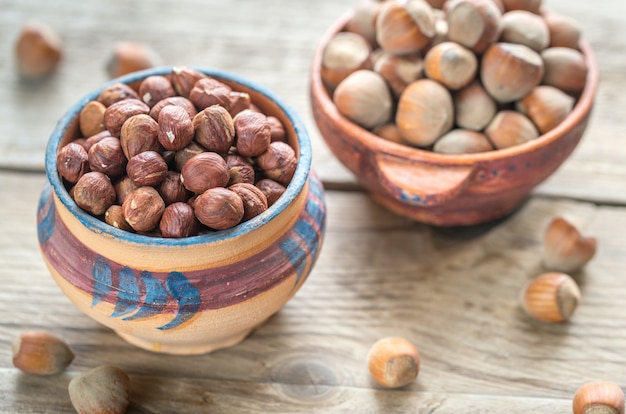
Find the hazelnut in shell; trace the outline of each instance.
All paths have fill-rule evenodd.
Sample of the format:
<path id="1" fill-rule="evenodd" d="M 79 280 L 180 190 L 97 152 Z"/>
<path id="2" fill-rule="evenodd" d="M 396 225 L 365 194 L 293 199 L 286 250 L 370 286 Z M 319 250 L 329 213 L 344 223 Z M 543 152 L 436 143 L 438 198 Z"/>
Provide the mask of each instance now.
<path id="1" fill-rule="evenodd" d="M 63 372 L 66 368 L 74 359 L 74 354 L 71 349 L 64 340 L 50 333 L 43 331 L 29 331 L 21 334 L 14 341 L 12 345 L 12 362 L 15 367 L 26 373 L 36 375 L 54 375 Z"/>
<path id="2" fill-rule="evenodd" d="M 450 41 L 456 42 L 472 50 L 477 53 L 483 53 L 491 44 L 497 40 L 500 34 L 500 26 L 501 12 L 497 5 L 491 0 L 451 0 L 445 5 L 448 28 L 448 37 Z"/>
<path id="3" fill-rule="evenodd" d="M 544 15 L 544 20 L 548 28 L 550 36 L 550 47 L 566 47 L 574 49 L 579 49 L 579 47 L 582 31 L 579 23 L 573 18 L 551 11 Z"/>
<path id="4" fill-rule="evenodd" d="M 573 408 L 573 414 L 624 414 L 625 410 L 625 399 L 623 389 L 617 384 L 610 381 L 596 381 L 584 384 L 576 391 L 572 402 Z"/>
<path id="5" fill-rule="evenodd" d="M 79 375 L 71 380 L 68 386 L 68 390 L 71 402 L 78 414 L 92 414 L 97 413 L 122 414 L 126 412 L 130 402 L 131 386 L 131 382 L 127 373 L 119 367 L 104 365 L 92 369 Z"/>
<path id="6" fill-rule="evenodd" d="M 161 60 L 154 50 L 146 44 L 130 41 L 120 41 L 115 43 L 106 60 L 105 65 L 106 72 L 110 78 L 115 78 L 129 73 L 154 67 L 159 65 Z"/>
<path id="7" fill-rule="evenodd" d="M 400 337 L 385 337 L 375 342 L 370 348 L 367 357 L 368 368 L 373 378 L 382 386 L 386 388 L 399 388 L 414 382 L 418 375 L 420 366 L 420 357 L 419 352 L 415 346 L 409 341 Z"/>
<path id="8" fill-rule="evenodd" d="M 541 85 L 532 90 L 532 92 L 516 103 L 516 109 L 529 117 L 533 122 L 541 134 L 543 134 L 551 130 L 561 123 L 571 112 L 575 103 L 575 99 L 559 89 L 548 85 Z"/>
<path id="9" fill-rule="evenodd" d="M 536 14 L 522 10 L 514 10 L 506 13 L 502 16 L 501 23 L 501 33 L 499 41 L 503 42 L 521 44 L 525 45 L 534 50 L 540 52 L 548 47 L 550 42 L 550 34 L 547 25 L 542 17 Z"/>
<path id="10" fill-rule="evenodd" d="M 320 74 L 327 88 L 332 91 L 344 79 L 353 72 L 360 69 L 371 69 L 372 65 L 370 57 L 371 47 L 365 38 L 358 34 L 350 32 L 339 32 L 332 37 L 325 47 L 322 56 L 321 70 Z"/>
<path id="11" fill-rule="evenodd" d="M 522 292 L 521 299 L 522 307 L 527 314 L 536 319 L 543 322 L 554 323 L 560 323 L 568 321 L 576 309 L 579 303 L 581 294 L 577 284 L 568 274 L 557 272 L 549 272 L 541 275 L 527 283 Z"/>
<path id="12" fill-rule="evenodd" d="M 480 73 L 480 78 L 485 88 L 492 97 L 501 103 L 513 102 L 527 96 L 541 81 L 544 74 L 544 64 L 540 55 L 528 47 L 520 44 L 504 43 L 495 43 L 490 46 L 484 54 L 482 58 Z"/>
<path id="13" fill-rule="evenodd" d="M 333 101 L 340 113 L 353 122 L 367 129 L 373 129 L 388 122 L 392 118 L 393 103 L 393 99 L 388 86 L 384 78 L 376 72 L 368 70 L 359 70 L 351 74 L 338 85 L 333 94 Z"/>
<path id="14" fill-rule="evenodd" d="M 36 80 L 44 78 L 50 75 L 57 69 L 62 57 L 62 43 L 61 39 L 53 28 L 44 22 L 32 21 L 24 25 L 19 32 L 14 49 L 18 72 L 23 78 Z"/>
<path id="15" fill-rule="evenodd" d="M 435 16 L 432 7 L 423 0 L 411 0 L 404 2 L 396 0 L 383 2 L 378 13 L 376 21 L 376 36 L 377 42 L 383 50 L 395 54 L 408 54 L 420 52 L 427 47 L 431 39 L 435 34 Z"/>
<path id="16" fill-rule="evenodd" d="M 491 143 L 484 134 L 476 131 L 467 130 L 456 128 L 440 137 L 434 144 L 433 151 L 437 153 L 450 154 L 459 154 L 484 152 L 493 150 L 493 147 Z"/>
<path id="17" fill-rule="evenodd" d="M 421 79 L 408 86 L 400 97 L 396 114 L 396 122 L 403 139 L 412 146 L 427 147 L 433 144 L 438 138 L 446 133 L 452 128 L 454 121 L 454 110 L 452 96 L 446 88 L 436 81 L 428 79 Z"/>
<path id="18" fill-rule="evenodd" d="M 551 270 L 563 272 L 574 272 L 579 270 L 593 258 L 596 252 L 597 246 L 597 238 L 584 236 L 570 221 L 563 217 L 557 216 L 551 220 L 546 229 L 543 240 L 544 264 Z"/>
<path id="19" fill-rule="evenodd" d="M 519 10 L 523 10 L 538 14 L 540 13 L 543 0 L 501 0 L 504 7 L 506 11 Z"/>
<path id="20" fill-rule="evenodd" d="M 455 122 L 458 127 L 470 130 L 479 131 L 483 130 L 494 117 L 497 110 L 497 105 L 495 101 L 478 81 L 474 81 L 467 86 L 457 91 L 454 95 L 454 106 Z"/>
<path id="21" fill-rule="evenodd" d="M 424 62 L 420 55 L 395 55 L 384 51 L 378 58 L 375 63 L 374 70 L 382 76 L 387 82 L 394 96 L 399 97 L 406 87 L 413 82 L 424 77 Z"/>
<path id="22" fill-rule="evenodd" d="M 543 84 L 553 86 L 561 90 L 571 94 L 576 94 L 581 92 L 586 84 L 588 69 L 586 61 L 582 53 L 574 49 L 563 47 L 552 47 L 544 50 L 541 54 L 544 62 L 545 72 L 543 80 Z"/>
<path id="23" fill-rule="evenodd" d="M 474 53 L 465 47 L 455 42 L 442 42 L 429 50 L 424 59 L 424 68 L 426 76 L 431 79 L 438 81 L 450 89 L 455 90 L 459 89 L 469 84 L 475 77 L 478 65 L 477 59 Z"/>
<path id="24" fill-rule="evenodd" d="M 376 45 L 376 20 L 381 4 L 382 3 L 375 0 L 361 0 L 353 7 L 353 15 L 346 25 L 346 30 L 349 32 L 358 34 L 361 36 L 372 46 Z"/>
<path id="25" fill-rule="evenodd" d="M 485 134 L 497 149 L 502 149 L 518 145 L 530 141 L 539 137 L 539 133 L 530 119 L 524 115 L 516 111 L 508 110 L 503 110 L 496 114 L 485 130 Z"/>

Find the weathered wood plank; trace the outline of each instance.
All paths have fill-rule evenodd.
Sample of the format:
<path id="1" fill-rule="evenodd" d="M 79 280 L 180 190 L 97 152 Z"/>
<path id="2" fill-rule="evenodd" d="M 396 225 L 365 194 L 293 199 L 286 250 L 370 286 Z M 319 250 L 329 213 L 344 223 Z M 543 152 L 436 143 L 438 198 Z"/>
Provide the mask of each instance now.
<path id="1" fill-rule="evenodd" d="M 106 362 L 124 367 L 133 377 L 133 408 L 130 412 L 286 412 L 393 412 L 542 413 L 565 412 L 577 387 L 588 380 L 605 379 L 625 384 L 626 317 L 622 299 L 626 293 L 626 249 L 618 229 L 626 227 L 626 209 L 535 197 L 504 221 L 470 228 L 430 228 L 390 214 L 359 192 L 327 192 L 328 212 L 327 234 L 320 259 L 309 279 L 292 301 L 240 345 L 207 355 L 188 357 L 154 354 L 132 347 L 108 330 L 81 313 L 62 295 L 46 271 L 38 251 L 35 224 L 35 206 L 44 179 L 42 175 L 0 172 L 0 229 L 0 311 L 6 316 L 0 324 L 0 413 L 72 412 L 65 390 L 70 377 Z M 556 214 L 568 214 L 588 233 L 599 238 L 599 253 L 583 272 L 574 275 L 581 285 L 584 299 L 570 323 L 552 326 L 531 321 L 520 309 L 517 298 L 523 284 L 541 271 L 541 236 L 546 222 Z M 77 357 L 65 374 L 51 378 L 33 378 L 19 373 L 11 366 L 10 341 L 27 329 L 47 329 L 64 337 L 74 349 Z M 382 391 L 370 378 L 364 361 L 370 344 L 385 335 L 401 335 L 413 341 L 421 351 L 422 365 L 419 380 L 401 391 Z"/>

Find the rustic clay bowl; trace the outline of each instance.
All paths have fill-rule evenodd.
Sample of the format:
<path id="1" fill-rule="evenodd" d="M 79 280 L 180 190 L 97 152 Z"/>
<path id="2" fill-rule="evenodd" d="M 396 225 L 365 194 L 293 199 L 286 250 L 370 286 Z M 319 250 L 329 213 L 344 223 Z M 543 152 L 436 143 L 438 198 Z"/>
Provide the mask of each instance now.
<path id="1" fill-rule="evenodd" d="M 230 85 L 236 90 L 248 92 L 261 110 L 282 119 L 291 144 L 299 155 L 299 163 L 293 179 L 282 197 L 264 213 L 229 230 L 182 239 L 155 238 L 121 231 L 83 212 L 71 199 L 56 170 L 56 150 L 77 136 L 77 115 L 84 104 L 98 96 L 103 87 L 88 94 L 61 118 L 50 138 L 46 154 L 46 172 L 49 183 L 41 194 L 38 210 L 38 238 L 43 258 L 57 284 L 78 308 L 97 321 L 109 327 L 130 343 L 151 351 L 180 354 L 199 354 L 237 344 L 284 305 L 304 283 L 319 253 L 324 232 L 326 212 L 322 185 L 311 170 L 311 148 L 308 134 L 298 116 L 269 91 L 242 78 L 217 71 L 198 69 Z M 153 74 L 169 74 L 172 68 L 160 68 L 132 74 L 116 80 L 131 84 Z"/>
<path id="2" fill-rule="evenodd" d="M 553 173 L 572 152 L 580 140 L 587 125 L 597 89 L 599 76 L 595 58 L 588 44 L 580 43 L 589 67 L 587 83 L 572 113 L 559 126 L 535 140 L 514 147 L 482 153 L 457 155 L 441 154 L 415 148 L 385 140 L 351 122 L 338 112 L 322 82 L 320 73 L 323 49 L 335 33 L 343 30 L 352 13 L 348 13 L 336 22 L 323 37 L 316 50 L 313 58 L 310 84 L 311 104 L 314 118 L 322 135 L 332 152 L 357 178 L 374 199 L 395 213 L 417 221 L 439 226 L 472 225 L 502 217 L 520 205 L 528 196 L 532 189 Z"/>

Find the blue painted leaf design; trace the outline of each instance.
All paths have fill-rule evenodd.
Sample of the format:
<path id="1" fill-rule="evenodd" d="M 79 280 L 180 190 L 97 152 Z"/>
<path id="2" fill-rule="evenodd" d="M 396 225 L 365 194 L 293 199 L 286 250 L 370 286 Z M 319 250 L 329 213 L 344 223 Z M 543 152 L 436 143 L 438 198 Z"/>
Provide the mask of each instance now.
<path id="1" fill-rule="evenodd" d="M 306 253 L 296 241 L 292 239 L 286 238 L 280 242 L 280 246 L 281 250 L 285 253 L 294 267 L 296 272 L 296 280 L 293 287 L 298 286 L 304 273 L 306 265 Z"/>
<path id="2" fill-rule="evenodd" d="M 201 303 L 201 295 L 197 288 L 180 272 L 171 272 L 166 279 L 166 288 L 169 293 L 178 303 L 178 312 L 175 318 L 170 322 L 157 329 L 164 330 L 172 329 L 180 326 L 192 318 L 196 314 L 200 307 Z"/>
<path id="3" fill-rule="evenodd" d="M 133 270 L 128 267 L 123 267 L 119 273 L 119 278 L 118 295 L 116 305 L 111 317 L 120 317 L 126 315 L 135 311 L 140 303 L 140 292 L 137 279 L 134 274 Z"/>
<path id="4" fill-rule="evenodd" d="M 167 303 L 167 292 L 163 284 L 148 271 L 143 271 L 141 274 L 141 280 L 145 288 L 145 300 L 138 312 L 133 315 L 124 318 L 124 320 L 133 320 L 151 317 L 161 312 Z"/>
<path id="5" fill-rule="evenodd" d="M 93 271 L 94 283 L 92 303 L 92 307 L 103 301 L 110 293 L 112 283 L 111 270 L 107 261 L 99 255 L 94 264 Z"/>

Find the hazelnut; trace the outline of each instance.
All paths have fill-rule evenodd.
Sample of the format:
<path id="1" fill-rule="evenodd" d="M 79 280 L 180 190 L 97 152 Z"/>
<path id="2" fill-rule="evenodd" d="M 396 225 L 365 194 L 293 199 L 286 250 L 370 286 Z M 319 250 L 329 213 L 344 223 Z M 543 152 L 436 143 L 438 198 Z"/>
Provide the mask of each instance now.
<path id="1" fill-rule="evenodd" d="M 480 73 L 480 78 L 485 88 L 493 98 L 502 103 L 512 102 L 527 96 L 541 81 L 544 74 L 544 65 L 541 56 L 536 52 L 524 45 L 505 43 L 497 43 L 490 46 L 483 55 Z"/>
<path id="2" fill-rule="evenodd" d="M 333 95 L 333 101 L 340 113 L 355 123 L 367 129 L 373 129 L 386 123 L 391 119 L 393 107 L 393 98 L 385 80 L 381 75 L 376 72 L 368 70 L 360 70 L 351 74 L 338 85 Z"/>
<path id="3" fill-rule="evenodd" d="M 549 12 L 544 15 L 544 20 L 548 28 L 550 40 L 549 47 L 566 47 L 574 49 L 579 49 L 582 30 L 578 22 L 573 18 L 553 12 Z"/>
<path id="4" fill-rule="evenodd" d="M 116 200 L 117 204 L 122 205 L 128 194 L 129 194 L 133 191 L 139 187 L 127 176 L 125 176 L 120 179 L 114 183 L 114 187 L 116 194 Z"/>
<path id="5" fill-rule="evenodd" d="M 167 206 L 176 202 L 185 202 L 189 196 L 188 190 L 186 189 L 181 181 L 181 176 L 179 172 L 173 171 L 169 171 L 157 189 L 163 200 Z"/>
<path id="6" fill-rule="evenodd" d="M 237 193 L 222 187 L 215 187 L 207 190 L 196 197 L 194 204 L 195 215 L 201 223 L 215 230 L 221 230 L 233 227 L 241 221 L 244 215 L 244 208 L 242 199 Z"/>
<path id="7" fill-rule="evenodd" d="M 251 110 L 244 110 L 236 115 L 233 119 L 236 137 L 236 142 L 237 152 L 243 156 L 250 157 L 259 155 L 266 151 L 270 144 L 271 140 L 271 128 L 266 116 L 262 113 Z"/>
<path id="8" fill-rule="evenodd" d="M 554 272 L 543 274 L 527 283 L 523 289 L 521 299 L 522 307 L 527 314 L 540 321 L 554 323 L 560 323 L 569 320 L 576 309 L 580 300 L 580 291 L 578 285 L 568 274 Z"/>
<path id="9" fill-rule="evenodd" d="M 374 46 L 377 44 L 376 39 L 376 20 L 381 4 L 380 2 L 368 0 L 360 0 L 354 7 L 352 16 L 346 25 L 346 31 L 357 34 L 363 37 L 367 41 L 369 45 Z"/>
<path id="10" fill-rule="evenodd" d="M 624 393 L 618 384 L 608 381 L 598 381 L 584 384 L 575 392 L 573 400 L 573 414 L 624 414 L 625 410 L 625 400 Z"/>
<path id="11" fill-rule="evenodd" d="M 234 142 L 235 130 L 233 120 L 229 112 L 223 107 L 219 105 L 212 105 L 199 112 L 193 119 L 193 125 L 195 132 L 195 138 L 196 142 L 208 150 L 220 153 L 227 153 Z"/>
<path id="12" fill-rule="evenodd" d="M 265 178 L 260 180 L 254 185 L 261 190 L 267 199 L 268 207 L 273 205 L 282 195 L 286 191 L 286 187 L 279 183 L 275 181 L 270 179 Z"/>
<path id="13" fill-rule="evenodd" d="M 414 382 L 418 375 L 420 366 L 420 357 L 419 352 L 415 346 L 409 341 L 400 337 L 386 337 L 375 342 L 370 348 L 367 357 L 368 368 L 373 378 L 382 386 L 386 388 L 399 388 Z"/>
<path id="14" fill-rule="evenodd" d="M 106 130 L 105 130 L 100 132 L 85 139 L 83 146 L 86 150 L 87 151 L 95 144 L 105 138 L 111 137 L 110 131 Z"/>
<path id="15" fill-rule="evenodd" d="M 426 55 L 424 59 L 424 69 L 427 77 L 434 80 L 438 81 L 450 89 L 454 90 L 459 89 L 469 84 L 475 77 L 478 65 L 477 59 L 475 55 L 472 51 L 457 43 L 453 42 L 443 42 L 431 48 Z"/>
<path id="16" fill-rule="evenodd" d="M 160 65 L 160 59 L 151 47 L 141 43 L 125 41 L 121 41 L 116 43 L 106 60 L 105 65 L 105 70 L 110 78 L 116 78 L 123 75 L 137 71 L 151 68 Z"/>
<path id="17" fill-rule="evenodd" d="M 110 137 L 106 137 L 91 146 L 88 152 L 88 160 L 91 171 L 96 171 L 104 173 L 112 180 L 119 178 L 124 174 L 127 162 L 127 160 L 122 150 L 120 141 L 118 138 Z"/>
<path id="18" fill-rule="evenodd" d="M 283 124 L 277 117 L 273 116 L 266 116 L 267 120 L 270 126 L 270 137 L 271 142 L 277 141 L 281 141 L 286 142 L 286 134 L 285 129 Z"/>
<path id="19" fill-rule="evenodd" d="M 104 215 L 104 219 L 106 223 L 113 227 L 117 228 L 124 231 L 133 232 L 132 228 L 126 221 L 124 215 L 122 206 L 117 204 L 112 204 L 106 211 Z"/>
<path id="20" fill-rule="evenodd" d="M 547 25 L 542 17 L 529 11 L 519 10 L 506 12 L 502 17 L 501 22 L 502 29 L 499 41 L 502 42 L 522 44 L 538 52 L 540 52 L 549 46 L 550 40 L 550 34 Z"/>
<path id="21" fill-rule="evenodd" d="M 74 200 L 79 207 L 91 214 L 95 216 L 99 216 L 105 213 L 108 208 L 116 201 L 116 192 L 109 178 L 104 173 L 93 171 L 83 174 L 73 188 L 73 196 Z"/>
<path id="22" fill-rule="evenodd" d="M 182 107 L 188 114 L 190 119 L 193 119 L 197 113 L 195 106 L 190 100 L 184 97 L 180 96 L 172 96 L 174 97 L 169 97 L 159 100 L 151 109 L 149 114 L 155 121 L 157 120 L 161 110 L 166 106 L 171 105 Z"/>
<path id="23" fill-rule="evenodd" d="M 215 187 L 223 187 L 227 185 L 229 178 L 228 168 L 224 159 L 219 154 L 212 152 L 202 152 L 189 159 L 184 165 L 181 171 L 181 181 L 185 187 L 190 191 L 198 194 L 203 192 L 208 189 Z"/>
<path id="24" fill-rule="evenodd" d="M 389 123 L 377 128 L 373 132 L 378 136 L 389 141 L 398 143 L 403 144 L 405 143 L 397 126 L 395 123 Z"/>
<path id="25" fill-rule="evenodd" d="M 194 141 L 193 141 L 182 149 L 175 152 L 175 165 L 176 171 L 180 172 L 189 159 L 196 155 L 208 151 Z"/>
<path id="26" fill-rule="evenodd" d="M 149 114 L 150 109 L 147 105 L 138 99 L 129 98 L 127 99 L 123 99 L 108 106 L 104 114 L 104 122 L 105 126 L 114 137 L 120 137 L 121 130 L 122 126 L 126 120 L 135 115 L 142 114 Z"/>
<path id="27" fill-rule="evenodd" d="M 229 173 L 229 177 L 228 186 L 238 183 L 247 183 L 254 184 L 255 180 L 255 171 L 253 165 L 242 157 L 234 154 L 230 154 L 226 157 L 226 161 Z"/>
<path id="28" fill-rule="evenodd" d="M 138 90 L 138 93 L 142 101 L 145 103 L 151 108 L 158 102 L 163 99 L 176 96 L 176 92 L 168 78 L 164 76 L 154 75 L 145 78 L 141 83 Z"/>
<path id="29" fill-rule="evenodd" d="M 545 72 L 543 80 L 543 84 L 553 86 L 567 93 L 574 94 L 580 93 L 584 88 L 586 83 L 588 70 L 587 64 L 582 53 L 574 49 L 563 47 L 551 47 L 543 51 L 541 55 L 543 59 L 545 68 Z"/>
<path id="30" fill-rule="evenodd" d="M 21 334 L 12 344 L 12 362 L 15 367 L 26 373 L 36 375 L 54 375 L 63 372 L 66 368 L 74 360 L 74 354 L 71 349 L 64 340 L 50 333 L 42 331 L 29 331 Z"/>
<path id="31" fill-rule="evenodd" d="M 320 74 L 324 83 L 329 90 L 334 90 L 340 82 L 349 75 L 357 70 L 364 69 L 371 69 L 372 65 L 370 58 L 371 47 L 367 40 L 358 34 L 350 32 L 339 32 L 333 36 L 326 45 L 322 54 L 321 70 Z"/>
<path id="32" fill-rule="evenodd" d="M 494 145 L 498 149 L 506 148 L 527 142 L 537 138 L 539 134 L 536 128 L 530 119 L 524 115 L 516 111 L 508 110 L 504 110 L 497 114 L 485 129 L 485 134 Z"/>
<path id="33" fill-rule="evenodd" d="M 79 114 L 79 128 L 83 137 L 90 137 L 106 129 L 104 123 L 104 114 L 106 109 L 105 105 L 98 101 L 92 100 L 87 103 L 81 110 Z"/>
<path id="34" fill-rule="evenodd" d="M 97 100 L 102 103 L 107 107 L 111 106 L 113 104 L 122 100 L 129 99 L 135 99 L 139 100 L 139 96 L 137 92 L 126 84 L 122 83 L 114 83 L 114 84 L 107 86 L 98 96 Z"/>
<path id="35" fill-rule="evenodd" d="M 188 204 L 184 202 L 176 202 L 167 206 L 164 211 L 159 224 L 159 227 L 162 237 L 169 238 L 179 238 L 197 235 L 199 227 L 199 224 L 194 214 L 194 209 Z"/>
<path id="36" fill-rule="evenodd" d="M 171 82 L 174 88 L 178 95 L 189 99 L 190 90 L 191 91 L 197 81 L 204 78 L 208 76 L 198 71 L 184 66 L 179 67 L 173 67 L 171 74 Z"/>
<path id="37" fill-rule="evenodd" d="M 214 105 L 219 105 L 223 107 L 227 110 L 230 108 L 230 93 L 232 90 L 229 86 L 224 83 L 213 78 L 208 77 L 199 80 L 195 83 L 189 94 L 189 100 L 194 103 L 194 104 L 199 111 Z"/>
<path id="38" fill-rule="evenodd" d="M 17 40 L 15 44 L 15 55 L 19 74 L 26 79 L 40 79 L 50 75 L 55 71 L 58 66 L 62 56 L 62 41 L 55 31 L 45 23 L 33 21 L 24 25 L 19 32 Z"/>
<path id="39" fill-rule="evenodd" d="M 144 151 L 130 158 L 127 163 L 126 170 L 128 177 L 138 186 L 155 186 L 159 184 L 164 180 L 168 173 L 168 166 L 159 153 L 152 151 Z"/>
<path id="40" fill-rule="evenodd" d="M 255 158 L 259 167 L 267 177 L 276 181 L 284 185 L 288 185 L 294 175 L 298 162 L 294 149 L 286 143 L 278 141 L 270 144 L 268 150 Z"/>
<path id="41" fill-rule="evenodd" d="M 571 112 L 575 102 L 574 98 L 568 95 L 564 92 L 552 86 L 543 85 L 537 87 L 529 94 L 521 100 L 516 103 L 516 109 L 529 117 L 533 122 L 541 134 L 543 134 L 551 130 L 561 123 Z"/>
<path id="42" fill-rule="evenodd" d="M 421 79 L 409 85 L 400 97 L 396 114 L 396 123 L 404 140 L 411 145 L 426 147 L 431 145 L 441 136 L 452 128 L 454 120 L 454 112 L 452 96 L 446 88 L 434 80 L 426 79 Z"/>
<path id="43" fill-rule="evenodd" d="M 153 118 L 146 114 L 138 114 L 127 119 L 123 124 L 120 133 L 120 142 L 124 155 L 129 159 L 138 154 L 145 151 L 154 150 L 160 144 L 158 141 L 158 124 Z"/>
<path id="44" fill-rule="evenodd" d="M 64 179 L 71 183 L 76 183 L 82 175 L 89 171 L 89 164 L 87 151 L 80 145 L 74 142 L 70 142 L 61 148 L 57 154 L 56 162 L 59 173 Z"/>
<path id="45" fill-rule="evenodd" d="M 457 128 L 450 131 L 442 136 L 434 143 L 433 152 L 448 154 L 459 154 L 484 152 L 493 150 L 493 146 L 484 134 L 479 132 Z"/>
<path id="46" fill-rule="evenodd" d="M 419 52 L 426 48 L 435 33 L 435 16 L 431 6 L 422 0 L 409 0 L 408 2 L 392 1 L 384 2 L 381 6 L 376 19 L 376 39 L 381 48 L 388 52 L 395 54 L 407 54 Z"/>
<path id="47" fill-rule="evenodd" d="M 500 27 L 501 11 L 492 0 L 450 0 L 446 5 L 446 15 L 448 26 L 448 36 L 449 40 L 456 42 L 472 50 L 477 53 L 483 53 L 491 44 L 497 40 L 500 34 Z"/>
<path id="48" fill-rule="evenodd" d="M 594 257 L 597 247 L 597 239 L 593 237 L 585 237 L 580 232 L 572 223 L 563 217 L 555 217 L 550 222 L 545 232 L 543 242 L 544 264 L 550 269 L 554 271 L 565 272 L 574 272 L 579 270 L 583 267 Z"/>
<path id="49" fill-rule="evenodd" d="M 165 208 L 165 203 L 155 188 L 147 186 L 139 187 L 128 194 L 122 205 L 124 216 L 126 221 L 135 231 L 142 232 L 148 232 L 152 230 L 157 226 Z"/>
<path id="50" fill-rule="evenodd" d="M 266 211 L 268 207 L 267 198 L 261 190 L 252 184 L 248 183 L 237 183 L 228 187 L 228 189 L 238 194 L 241 198 L 243 202 L 244 214 L 242 220 L 246 221 Z"/>
<path id="51" fill-rule="evenodd" d="M 78 414 L 108 413 L 111 414 L 122 414 L 126 412 L 130 402 L 131 385 L 129 376 L 120 368 L 113 366 L 105 366 L 99 366 L 75 377 L 69 382 L 68 389 L 71 402 Z"/>
<path id="52" fill-rule="evenodd" d="M 186 111 L 181 107 L 174 105 L 167 105 L 159 112 L 158 123 L 159 127 L 157 136 L 160 143 L 166 150 L 180 150 L 189 144 L 194 139 L 194 128 L 191 119 Z"/>
<path id="53" fill-rule="evenodd" d="M 399 97 L 406 87 L 411 83 L 419 79 L 424 77 L 424 62 L 420 55 L 406 55 L 400 56 L 391 54 L 385 52 L 377 59 L 374 66 L 374 70 L 382 76 L 386 81 L 395 97 Z"/>
<path id="54" fill-rule="evenodd" d="M 447 0 L 426 0 L 426 2 L 430 4 L 433 8 L 440 9 L 442 9 L 444 6 Z"/>
<path id="55" fill-rule="evenodd" d="M 251 109 L 251 99 L 249 94 L 245 92 L 231 91 L 229 94 L 230 105 L 229 112 L 231 115 L 233 117 L 240 112 L 246 109 Z"/>
<path id="56" fill-rule="evenodd" d="M 493 118 L 497 110 L 497 105 L 495 101 L 478 81 L 474 81 L 469 85 L 454 94 L 454 105 L 455 121 L 458 127 L 471 130 L 480 131 L 484 129 Z"/>

